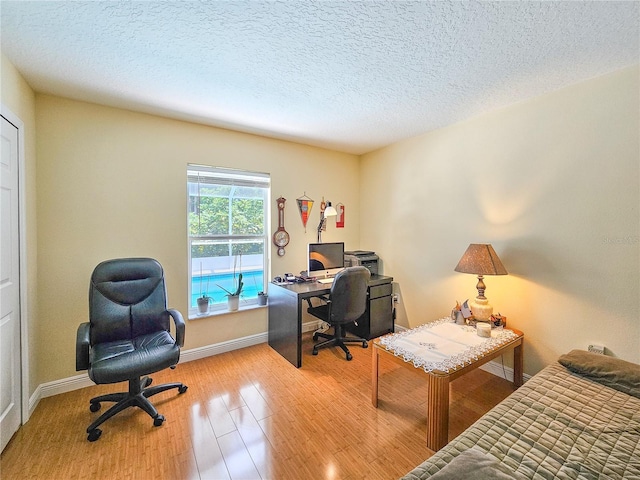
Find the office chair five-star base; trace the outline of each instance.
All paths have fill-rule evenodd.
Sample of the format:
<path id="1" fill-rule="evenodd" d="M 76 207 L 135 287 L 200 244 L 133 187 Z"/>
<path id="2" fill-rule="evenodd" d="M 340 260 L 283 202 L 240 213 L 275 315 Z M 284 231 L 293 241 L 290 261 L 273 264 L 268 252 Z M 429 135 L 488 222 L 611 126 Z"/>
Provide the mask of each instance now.
<path id="1" fill-rule="evenodd" d="M 332 335 L 320 332 L 315 332 L 312 340 L 317 341 L 319 337 L 327 339 L 326 341 L 315 344 L 312 353 L 314 355 L 318 355 L 318 349 L 333 346 L 338 346 L 345 352 L 347 361 L 351 361 L 353 357 L 346 345 L 346 343 L 357 344 L 361 344 L 363 348 L 367 348 L 368 344 L 366 340 L 359 338 L 350 338 L 345 336 L 345 325 L 335 325 L 336 333 L 338 335 Z"/>
<path id="2" fill-rule="evenodd" d="M 187 391 L 188 387 L 181 383 L 169 383 L 147 388 L 153 382 L 150 377 L 146 376 L 141 379 L 137 378 L 129 381 L 129 392 L 113 393 L 102 395 L 91 399 L 89 408 L 91 412 L 98 412 L 101 408 L 101 402 L 117 402 L 112 407 L 103 414 L 87 428 L 88 441 L 92 442 L 98 440 L 103 432 L 98 427 L 107 420 L 128 407 L 136 406 L 142 409 L 154 419 L 153 425 L 157 427 L 162 425 L 165 420 L 164 416 L 158 413 L 154 406 L 147 398 L 161 392 L 176 388 L 179 394 L 183 394 Z"/>

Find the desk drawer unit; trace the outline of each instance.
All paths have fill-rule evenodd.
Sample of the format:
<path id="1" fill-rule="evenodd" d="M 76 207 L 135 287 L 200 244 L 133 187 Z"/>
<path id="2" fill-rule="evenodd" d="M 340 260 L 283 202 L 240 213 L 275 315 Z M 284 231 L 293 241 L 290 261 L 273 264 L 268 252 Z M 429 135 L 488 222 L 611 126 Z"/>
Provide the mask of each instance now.
<path id="1" fill-rule="evenodd" d="M 358 321 L 358 325 L 351 324 L 347 326 L 347 330 L 357 336 L 368 339 L 374 338 L 394 331 L 393 305 L 392 298 L 392 282 L 370 286 L 368 290 L 369 292 L 366 311 Z"/>
<path id="2" fill-rule="evenodd" d="M 374 299 L 378 298 L 392 295 L 392 283 L 380 285 L 369 287 L 369 299 Z"/>

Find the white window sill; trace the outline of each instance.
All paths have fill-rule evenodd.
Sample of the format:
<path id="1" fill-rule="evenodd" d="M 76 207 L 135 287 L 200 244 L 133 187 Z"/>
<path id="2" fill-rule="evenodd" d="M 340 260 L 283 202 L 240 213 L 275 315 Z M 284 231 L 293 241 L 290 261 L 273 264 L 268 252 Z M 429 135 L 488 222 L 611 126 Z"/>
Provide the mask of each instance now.
<path id="1" fill-rule="evenodd" d="M 189 312 L 188 320 L 195 320 L 220 316 L 225 315 L 234 314 L 245 311 L 263 308 L 267 308 L 267 305 L 260 305 L 257 303 L 250 303 L 252 304 L 240 305 L 239 310 L 231 311 L 224 307 L 213 309 L 206 313 L 202 314 L 198 313 L 195 308 Z"/>

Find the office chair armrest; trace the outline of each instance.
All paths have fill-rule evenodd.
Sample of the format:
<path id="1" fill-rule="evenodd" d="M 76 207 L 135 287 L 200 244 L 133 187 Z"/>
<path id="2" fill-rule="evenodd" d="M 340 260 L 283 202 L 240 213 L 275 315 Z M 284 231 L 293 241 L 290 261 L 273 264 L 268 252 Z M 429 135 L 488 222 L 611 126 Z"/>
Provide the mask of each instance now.
<path id="1" fill-rule="evenodd" d="M 86 322 L 79 325 L 77 330 L 76 345 L 76 371 L 88 370 L 89 366 L 90 330 L 90 322 Z"/>
<path id="2" fill-rule="evenodd" d="M 184 344 L 185 330 L 185 323 L 183 317 L 180 312 L 174 309 L 168 309 L 167 311 L 174 321 L 176 328 L 176 344 L 182 348 Z"/>
<path id="3" fill-rule="evenodd" d="M 308 308 L 313 308 L 313 305 L 311 301 L 312 298 L 317 298 L 324 302 L 328 304 L 329 303 L 331 302 L 330 297 L 329 295 L 321 295 L 319 296 L 308 298 L 305 299 L 308 305 Z"/>

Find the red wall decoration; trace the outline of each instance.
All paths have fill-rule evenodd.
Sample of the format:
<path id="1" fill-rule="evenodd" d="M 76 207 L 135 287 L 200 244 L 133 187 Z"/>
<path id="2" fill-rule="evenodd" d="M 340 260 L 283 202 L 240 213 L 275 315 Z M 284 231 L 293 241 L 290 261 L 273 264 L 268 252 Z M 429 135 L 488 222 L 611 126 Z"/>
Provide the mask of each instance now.
<path id="1" fill-rule="evenodd" d="M 336 228 L 344 228 L 345 214 L 345 206 L 341 203 L 336 204 L 336 209 L 338 214 L 336 218 Z"/>

